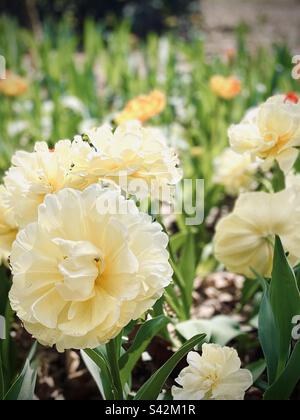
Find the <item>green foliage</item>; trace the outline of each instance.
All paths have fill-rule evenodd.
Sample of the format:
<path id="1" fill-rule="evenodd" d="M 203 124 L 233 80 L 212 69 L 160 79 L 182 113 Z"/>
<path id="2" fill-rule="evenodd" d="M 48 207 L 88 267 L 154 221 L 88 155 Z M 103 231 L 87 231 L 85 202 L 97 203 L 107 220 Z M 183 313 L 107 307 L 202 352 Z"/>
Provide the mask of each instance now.
<path id="1" fill-rule="evenodd" d="M 300 314 L 300 296 L 296 278 L 283 249 L 280 239 L 276 236 L 273 271 L 270 285 L 261 279 L 264 289 L 264 294 L 261 305 L 259 321 L 259 335 L 261 343 L 265 356 L 268 369 L 268 376 L 269 386 L 265 394 L 265 399 L 277 400 L 289 398 L 300 379 L 299 358 L 299 342 L 291 353 L 292 345 L 292 320 L 294 316 Z"/>
<path id="2" fill-rule="evenodd" d="M 142 386 L 136 395 L 134 399 L 137 400 L 153 400 L 157 399 L 161 391 L 163 386 L 170 375 L 180 361 L 192 350 L 197 346 L 202 345 L 205 339 L 205 334 L 195 336 L 184 344 L 160 369 Z"/>
<path id="3" fill-rule="evenodd" d="M 167 109 L 150 123 L 165 128 L 168 138 L 174 137 L 186 178 L 205 179 L 205 215 L 209 216 L 218 210 L 221 215 L 223 205 L 230 207 L 232 203 L 225 195 L 223 189 L 214 183 L 214 160 L 227 145 L 227 130 L 229 125 L 240 120 L 249 108 L 258 104 L 274 93 L 297 90 L 297 82 L 291 78 L 291 55 L 285 48 L 276 46 L 269 51 L 259 50 L 251 55 L 247 49 L 244 28 L 239 28 L 237 57 L 228 63 L 222 56 L 206 57 L 203 36 L 199 34 L 188 41 L 167 33 L 162 37 L 152 33 L 139 42 L 133 37 L 128 23 L 121 24 L 112 32 L 107 32 L 90 18 L 84 22 L 82 41 L 67 21 L 45 24 L 43 36 L 39 38 L 5 18 L 0 18 L 0 54 L 6 57 L 8 69 L 28 79 L 29 89 L 25 95 L 14 99 L 1 96 L 0 123 L 0 171 L 1 177 L 9 166 L 11 157 L 17 149 L 31 150 L 36 140 L 45 140 L 52 146 L 59 138 L 70 138 L 83 131 L 86 124 L 100 125 L 121 109 L 128 100 L 137 95 L 159 88 L 167 94 L 168 102 Z M 247 350 L 253 345 L 259 360 L 249 366 L 258 387 L 265 391 L 265 399 L 289 399 L 299 380 L 299 343 L 295 345 L 291 340 L 292 317 L 300 312 L 299 298 L 300 270 L 298 265 L 295 275 L 284 253 L 280 240 L 276 239 L 274 268 L 271 281 L 263 279 L 245 281 L 239 309 L 244 309 L 250 301 L 258 304 L 260 283 L 264 287 L 259 314 L 259 337 L 264 359 L 255 339 L 246 338 L 239 324 L 230 317 L 217 316 L 209 320 L 190 320 L 193 301 L 194 281 L 198 274 L 204 275 L 216 269 L 217 265 L 212 254 L 211 243 L 214 231 L 214 221 L 190 229 L 185 224 L 182 216 L 176 216 L 175 232 L 171 237 L 169 249 L 174 274 L 173 283 L 153 310 L 152 319 L 142 323 L 132 345 L 125 350 L 120 336 L 106 347 L 82 352 L 82 358 L 93 377 L 104 399 L 133 398 L 131 379 L 134 368 L 153 338 L 158 335 L 168 338 L 173 346 L 178 343 L 168 335 L 166 325 L 170 320 L 163 315 L 167 310 L 184 345 L 136 394 L 135 399 L 156 398 L 179 361 L 192 349 L 204 340 L 203 332 L 207 335 L 207 340 L 224 345 L 234 340 L 243 342 Z M 8 292 L 11 282 L 7 268 L 1 267 L 0 272 L 0 315 L 5 315 L 8 323 L 8 335 L 0 346 L 0 399 L 32 399 L 37 372 L 31 355 L 20 375 L 16 375 L 13 347 L 9 333 L 13 317 L 8 301 Z M 209 87 L 209 78 L 215 74 L 237 74 L 243 83 L 242 95 L 231 101 L 224 101 L 214 96 Z M 275 191 L 284 187 L 282 173 L 276 168 L 273 182 Z M 78 99 L 83 107 L 75 108 L 65 104 L 65 97 Z M 129 334 L 133 326 L 129 326 L 125 335 Z M 264 383 L 266 372 L 269 383 Z"/>
<path id="4" fill-rule="evenodd" d="M 3 400 L 12 401 L 20 400 L 23 401 L 29 400 L 33 400 L 36 383 L 37 375 L 37 367 L 35 362 L 33 361 L 36 349 L 36 345 L 34 345 L 27 359 L 26 359 L 24 367 L 22 371 L 18 376 L 7 392 L 5 392 L 4 383 L 1 379 L 1 367 L 0 370 L 0 389 Z"/>

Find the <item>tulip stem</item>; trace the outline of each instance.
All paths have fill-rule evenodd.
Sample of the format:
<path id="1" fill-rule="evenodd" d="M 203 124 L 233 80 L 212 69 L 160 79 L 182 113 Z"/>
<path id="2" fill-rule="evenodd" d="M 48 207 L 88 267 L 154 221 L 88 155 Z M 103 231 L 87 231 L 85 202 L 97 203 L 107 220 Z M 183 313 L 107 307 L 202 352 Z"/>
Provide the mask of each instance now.
<path id="1" fill-rule="evenodd" d="M 118 348 L 119 344 L 119 342 L 118 338 L 111 340 L 106 346 L 108 360 L 110 365 L 110 369 L 114 386 L 115 390 L 115 396 L 116 400 L 123 400 L 124 398 L 119 368 L 119 356 L 120 352 Z"/>

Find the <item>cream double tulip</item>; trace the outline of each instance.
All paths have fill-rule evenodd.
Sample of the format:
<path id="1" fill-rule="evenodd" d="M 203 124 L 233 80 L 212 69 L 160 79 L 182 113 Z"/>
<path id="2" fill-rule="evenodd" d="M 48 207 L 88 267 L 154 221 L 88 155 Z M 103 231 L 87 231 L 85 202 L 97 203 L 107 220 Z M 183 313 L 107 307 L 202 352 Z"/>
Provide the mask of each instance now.
<path id="1" fill-rule="evenodd" d="M 226 192 L 231 195 L 237 195 L 241 192 L 255 189 L 257 185 L 254 178 L 254 175 L 258 168 L 258 164 L 252 161 L 251 157 L 248 155 L 242 155 L 235 153 L 232 149 L 228 148 L 223 151 L 223 153 L 215 159 L 214 164 L 215 173 L 214 182 L 224 186 Z"/>
<path id="2" fill-rule="evenodd" d="M 78 349 L 93 348 L 112 339 L 133 319 L 137 319 L 159 299 L 171 281 L 172 270 L 169 264 L 167 250 L 168 238 L 158 223 L 153 223 L 151 217 L 140 212 L 133 201 L 126 201 L 120 194 L 119 190 L 107 189 L 98 184 L 89 187 L 82 192 L 74 189 L 64 189 L 56 194 L 48 195 L 38 211 L 38 219 L 19 233 L 12 249 L 11 260 L 13 276 L 13 284 L 10 294 L 11 304 L 27 330 L 42 344 L 51 346 L 55 345 L 59 351 L 72 348 Z"/>
<path id="3" fill-rule="evenodd" d="M 214 344 L 204 344 L 202 348 L 203 352 L 202 356 L 195 352 L 190 352 L 187 359 L 189 366 L 182 371 L 176 381 L 181 387 L 172 387 L 172 393 L 174 400 L 244 400 L 245 392 L 253 385 L 253 379 L 250 371 L 241 368 L 241 362 L 236 351 L 232 348 L 219 346 Z"/>
<path id="4" fill-rule="evenodd" d="M 4 183 L 8 193 L 8 204 L 12 212 L 19 227 L 23 227 L 36 219 L 38 206 L 43 202 L 46 195 L 50 193 L 54 193 L 66 187 L 72 187 L 82 189 L 87 186 L 85 179 L 78 174 L 73 177 L 72 170 L 74 160 L 78 161 L 85 160 L 90 151 L 90 146 L 86 143 L 82 141 L 77 141 L 72 143 L 68 140 L 63 140 L 58 142 L 52 151 L 45 142 L 38 142 L 35 146 L 34 152 L 19 151 L 12 157 L 12 165 L 4 179 Z"/>
<path id="5" fill-rule="evenodd" d="M 229 138 L 232 149 L 238 153 L 248 153 L 253 157 L 257 157 L 265 161 L 266 166 L 271 165 L 274 160 L 277 160 L 281 168 L 284 172 L 288 172 L 293 166 L 298 156 L 298 151 L 297 149 L 300 145 L 300 103 L 289 99 L 290 96 L 278 95 L 271 98 L 255 110 L 246 116 L 244 120 L 239 124 L 231 126 L 229 130 Z"/>
<path id="6" fill-rule="evenodd" d="M 131 121 L 121 125 L 113 132 L 110 126 L 106 125 L 90 131 L 86 133 L 94 149 L 86 162 L 75 162 L 74 173 L 79 172 L 92 182 L 101 179 L 109 179 L 121 186 L 123 190 L 140 198 L 144 198 L 152 192 L 157 192 L 161 189 L 176 185 L 182 179 L 182 172 L 178 167 L 179 161 L 175 153 L 167 144 L 166 140 L 158 130 L 151 128 L 146 128 L 136 121 Z"/>
<path id="7" fill-rule="evenodd" d="M 253 192 L 241 194 L 232 213 L 225 217 L 218 223 L 214 240 L 214 252 L 217 259 L 226 266 L 227 270 L 244 275 L 250 278 L 255 277 L 253 270 L 264 276 L 270 276 L 273 262 L 274 246 L 275 234 L 281 237 L 285 250 L 289 252 L 291 263 L 295 263 L 300 261 L 300 250 L 299 246 L 300 234 L 300 202 L 299 195 L 295 194 L 293 189 L 287 189 L 278 193 Z"/>
<path id="8" fill-rule="evenodd" d="M 17 227 L 11 210 L 7 204 L 7 192 L 4 187 L 5 186 L 0 186 L 0 264 L 2 261 L 6 262 L 10 254 L 13 241 L 15 240 L 17 233 Z"/>

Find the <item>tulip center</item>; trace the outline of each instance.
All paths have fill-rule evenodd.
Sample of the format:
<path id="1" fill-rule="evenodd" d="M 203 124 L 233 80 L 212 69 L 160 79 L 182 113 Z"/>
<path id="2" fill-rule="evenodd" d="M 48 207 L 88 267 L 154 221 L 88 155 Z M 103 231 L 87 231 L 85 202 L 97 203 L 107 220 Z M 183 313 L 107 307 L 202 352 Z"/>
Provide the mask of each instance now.
<path id="1" fill-rule="evenodd" d="M 264 136 L 264 140 L 266 144 L 270 143 L 270 148 L 268 148 L 268 150 L 262 152 L 261 155 L 262 158 L 266 158 L 268 156 L 276 155 L 291 139 L 292 136 L 291 133 L 286 133 L 285 135 L 279 136 L 275 133 L 271 132 L 267 132 Z"/>
<path id="2" fill-rule="evenodd" d="M 59 246 L 62 253 L 62 258 L 58 265 L 58 269 L 62 277 L 62 281 L 55 286 L 64 300 L 69 301 L 84 301 L 93 297 L 95 293 L 95 287 L 96 283 L 101 277 L 105 267 L 103 255 L 101 251 L 91 243 L 87 241 L 68 241 L 58 238 L 53 241 Z"/>
<path id="3" fill-rule="evenodd" d="M 210 381 L 210 385 L 213 389 L 216 385 L 217 386 L 219 379 L 219 375 L 215 372 L 216 373 L 211 373 L 207 375 L 206 379 L 209 383 Z"/>
<path id="4" fill-rule="evenodd" d="M 215 388 L 219 385 L 219 381 L 220 379 L 218 374 L 216 373 L 218 372 L 211 372 L 204 377 L 204 381 L 203 384 L 204 386 L 207 390 L 206 397 L 207 399 L 211 399 L 211 397 Z"/>

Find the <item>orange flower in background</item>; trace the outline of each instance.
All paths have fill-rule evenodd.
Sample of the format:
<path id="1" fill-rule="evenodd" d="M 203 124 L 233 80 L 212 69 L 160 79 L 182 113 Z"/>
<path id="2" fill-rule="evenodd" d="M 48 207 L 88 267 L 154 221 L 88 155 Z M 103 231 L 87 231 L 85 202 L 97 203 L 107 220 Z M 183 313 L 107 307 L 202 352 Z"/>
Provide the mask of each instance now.
<path id="1" fill-rule="evenodd" d="M 241 91 L 241 81 L 237 78 L 233 76 L 229 77 L 224 77 L 220 75 L 216 75 L 211 78 L 210 83 L 210 87 L 213 93 L 222 98 L 227 100 L 232 99 L 239 95 Z"/>
<path id="2" fill-rule="evenodd" d="M 234 47 L 230 47 L 230 48 L 225 49 L 225 57 L 228 62 L 230 62 L 234 61 L 237 55 L 237 52 L 235 48 Z"/>
<path id="3" fill-rule="evenodd" d="M 6 74 L 6 78 L 2 80 L 0 80 L 0 93 L 10 97 L 16 97 L 21 95 L 25 93 L 28 89 L 28 82 L 23 78 L 11 72 L 7 72 Z"/>
<path id="4" fill-rule="evenodd" d="M 166 105 L 166 97 L 164 93 L 158 90 L 153 90 L 150 94 L 146 95 L 141 95 L 129 101 L 122 112 L 118 114 L 115 120 L 117 124 L 122 124 L 128 121 L 133 120 L 138 120 L 143 123 L 155 116 L 159 114 L 165 109 Z"/>

